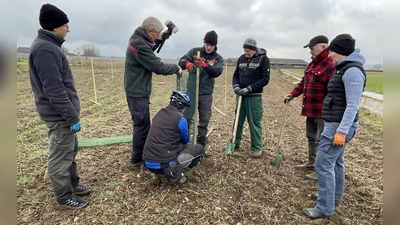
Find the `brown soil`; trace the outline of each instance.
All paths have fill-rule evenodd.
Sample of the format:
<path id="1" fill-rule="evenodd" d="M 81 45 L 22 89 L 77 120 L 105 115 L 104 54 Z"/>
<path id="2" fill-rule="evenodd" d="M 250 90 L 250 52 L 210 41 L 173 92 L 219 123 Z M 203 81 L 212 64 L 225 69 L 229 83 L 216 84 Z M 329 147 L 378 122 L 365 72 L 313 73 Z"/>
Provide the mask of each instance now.
<path id="1" fill-rule="evenodd" d="M 131 143 L 112 145 L 81 149 L 77 159 L 83 184 L 88 184 L 94 188 L 93 193 L 85 197 L 91 203 L 82 210 L 64 210 L 59 208 L 55 202 L 51 186 L 45 174 L 46 155 L 35 161 L 44 167 L 31 175 L 34 180 L 30 185 L 24 187 L 17 184 L 17 224 L 24 224 L 383 224 L 383 132 L 363 123 L 362 117 L 359 133 L 347 147 L 345 155 L 346 183 L 343 202 L 335 210 L 335 215 L 328 219 L 312 221 L 302 215 L 301 209 L 305 207 L 313 207 L 315 202 L 310 195 L 312 191 L 317 191 L 317 182 L 303 179 L 305 175 L 311 171 L 297 171 L 293 165 L 303 163 L 306 158 L 305 118 L 300 116 L 301 101 L 295 100 L 291 103 L 282 141 L 281 149 L 284 156 L 282 165 L 278 170 L 272 164 L 284 115 L 283 96 L 294 87 L 279 71 L 274 70 L 264 93 L 263 140 L 264 152 L 260 159 L 252 159 L 249 154 L 250 147 L 248 127 L 246 123 L 241 149 L 237 151 L 229 159 L 225 154 L 225 149 L 230 140 L 234 114 L 234 95 L 229 87 L 225 109 L 225 99 L 224 78 L 217 78 L 214 96 L 214 106 L 226 114 L 225 116 L 214 109 L 210 126 L 213 130 L 209 138 L 208 150 L 212 152 L 212 156 L 205 158 L 200 165 L 188 173 L 188 181 L 184 184 L 173 186 L 164 181 L 156 187 L 150 183 L 150 174 L 145 168 L 130 170 L 129 163 Z M 105 93 L 99 95 L 101 107 L 87 100 L 92 99 L 90 73 L 81 73 L 74 67 L 77 86 L 83 103 L 82 118 L 86 123 L 79 137 L 101 137 L 113 135 L 129 135 L 131 131 L 131 123 L 128 110 L 123 95 L 121 74 L 116 82 L 114 89 L 107 89 L 104 83 L 111 79 L 109 75 L 101 76 L 96 86 Z M 170 91 L 162 82 L 174 84 L 174 79 L 154 75 L 155 92 L 153 98 L 160 92 L 168 96 Z M 21 112 L 22 106 L 18 106 L 18 118 L 34 116 L 34 107 L 32 103 Z M 46 131 L 44 129 L 37 144 L 47 149 Z M 95 116 L 97 107 L 107 108 L 101 116 Z M 151 105 L 152 116 L 163 105 Z M 18 133 L 30 127 L 26 125 L 19 124 Z M 26 151 L 21 143 L 17 143 L 17 150 L 21 152 Z M 24 78 L 19 75 L 19 84 L 26 81 L 26 73 Z M 17 169 L 19 163 L 24 163 L 23 159 L 17 159 Z"/>

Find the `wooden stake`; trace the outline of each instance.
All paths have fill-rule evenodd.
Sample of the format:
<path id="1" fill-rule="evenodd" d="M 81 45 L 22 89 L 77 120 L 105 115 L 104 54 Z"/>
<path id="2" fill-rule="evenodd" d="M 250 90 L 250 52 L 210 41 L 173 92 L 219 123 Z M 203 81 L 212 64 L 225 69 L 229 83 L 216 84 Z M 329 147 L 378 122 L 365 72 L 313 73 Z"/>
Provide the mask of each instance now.
<path id="1" fill-rule="evenodd" d="M 226 61 L 225 68 L 225 94 L 224 100 L 225 102 L 224 107 L 225 111 L 227 107 L 227 80 L 228 74 L 227 70 L 228 70 L 227 66 L 227 62 Z"/>
<path id="2" fill-rule="evenodd" d="M 94 95 L 94 102 L 97 103 L 97 98 L 96 87 L 95 80 L 94 69 L 93 64 L 93 60 L 91 57 L 91 63 L 92 75 L 93 79 Z"/>
<path id="3" fill-rule="evenodd" d="M 195 101 L 196 103 L 194 107 L 195 107 L 194 122 L 193 127 L 194 125 L 193 143 L 193 144 L 197 144 L 197 132 L 198 126 L 197 128 L 198 118 L 198 113 L 199 95 L 199 87 L 200 73 L 200 69 L 198 66 L 196 69 L 196 92 Z M 200 56 L 200 51 L 197 51 L 197 57 L 199 60 Z"/>
<path id="4" fill-rule="evenodd" d="M 223 115 L 226 116 L 228 115 L 225 114 L 220 110 L 213 106 L 213 108 Z"/>
<path id="5" fill-rule="evenodd" d="M 113 63 L 111 59 L 111 63 L 109 64 L 111 64 L 111 68 L 112 78 L 113 80 Z"/>

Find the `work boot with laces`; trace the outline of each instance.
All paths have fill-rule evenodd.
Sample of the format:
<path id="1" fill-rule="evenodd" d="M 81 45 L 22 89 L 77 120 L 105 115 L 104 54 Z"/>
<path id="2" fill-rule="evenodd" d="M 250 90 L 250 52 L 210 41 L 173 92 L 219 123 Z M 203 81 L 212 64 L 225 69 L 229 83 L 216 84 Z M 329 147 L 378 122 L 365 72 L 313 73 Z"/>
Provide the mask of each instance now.
<path id="1" fill-rule="evenodd" d="M 64 201 L 61 201 L 61 202 L 57 200 L 58 205 L 61 205 L 59 206 L 67 208 L 72 209 L 79 209 L 85 207 L 88 203 L 89 202 L 85 200 L 78 197 L 74 195 L 72 195 L 72 197 Z"/>
<path id="2" fill-rule="evenodd" d="M 80 196 L 83 195 L 90 193 L 92 188 L 90 186 L 86 186 L 79 184 L 77 186 L 73 188 L 73 194 L 76 195 Z"/>

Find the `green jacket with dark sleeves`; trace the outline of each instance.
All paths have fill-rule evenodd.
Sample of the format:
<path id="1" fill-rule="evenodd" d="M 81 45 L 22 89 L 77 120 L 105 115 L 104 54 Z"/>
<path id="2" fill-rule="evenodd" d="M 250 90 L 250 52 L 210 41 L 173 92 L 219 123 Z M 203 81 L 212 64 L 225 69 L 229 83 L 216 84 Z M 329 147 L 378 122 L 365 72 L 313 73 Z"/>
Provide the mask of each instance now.
<path id="1" fill-rule="evenodd" d="M 200 57 L 205 59 L 208 66 L 206 69 L 200 67 L 199 95 L 203 94 L 208 95 L 213 93 L 215 78 L 221 75 L 223 70 L 224 62 L 223 58 L 217 53 L 217 47 L 215 47 L 215 50 L 208 55 L 203 47 L 199 47 L 197 48 L 193 48 L 187 53 L 179 59 L 179 65 L 182 69 L 186 69 L 185 62 L 189 61 L 195 64 L 194 56 L 197 56 L 197 51 L 200 51 Z M 196 69 L 193 69 L 188 78 L 187 85 L 187 92 L 195 92 L 196 88 Z"/>
<path id="2" fill-rule="evenodd" d="M 152 74 L 153 72 L 160 75 L 170 75 L 178 72 L 178 66 L 173 64 L 164 64 L 159 57 L 155 55 L 152 48 L 153 48 L 155 44 L 141 27 L 138 27 L 130 38 L 126 53 L 126 57 L 124 79 L 124 86 L 127 97 L 149 97 L 152 90 Z"/>

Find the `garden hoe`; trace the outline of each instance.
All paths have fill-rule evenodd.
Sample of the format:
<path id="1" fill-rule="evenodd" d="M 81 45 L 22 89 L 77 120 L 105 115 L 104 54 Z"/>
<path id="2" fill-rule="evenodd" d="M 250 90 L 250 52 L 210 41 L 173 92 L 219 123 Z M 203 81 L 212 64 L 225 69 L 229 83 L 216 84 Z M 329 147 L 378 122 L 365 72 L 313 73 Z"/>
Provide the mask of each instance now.
<path id="1" fill-rule="evenodd" d="M 284 116 L 283 123 L 281 129 L 279 138 L 278 143 L 278 145 L 276 149 L 275 160 L 275 165 L 277 169 L 279 169 L 281 165 L 282 161 L 282 156 L 283 155 L 279 154 L 279 150 L 283 134 L 283 131 L 285 126 L 287 114 L 288 108 L 289 103 L 286 103 Z"/>
<path id="2" fill-rule="evenodd" d="M 238 101 L 238 103 L 236 111 L 236 115 L 234 123 L 234 127 L 231 142 L 227 145 L 226 150 L 226 154 L 228 155 L 232 155 L 235 149 L 236 132 L 237 130 L 239 116 L 241 107 L 242 97 L 240 94 Z"/>

